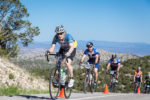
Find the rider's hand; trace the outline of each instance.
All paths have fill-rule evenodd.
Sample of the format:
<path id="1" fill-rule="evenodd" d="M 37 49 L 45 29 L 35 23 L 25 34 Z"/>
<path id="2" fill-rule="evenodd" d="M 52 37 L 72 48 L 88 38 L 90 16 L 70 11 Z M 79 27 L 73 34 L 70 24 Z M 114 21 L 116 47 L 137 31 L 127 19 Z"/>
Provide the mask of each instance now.
<path id="1" fill-rule="evenodd" d="M 82 70 L 83 68 L 83 62 L 80 62 L 79 65 Z"/>
<path id="2" fill-rule="evenodd" d="M 79 66 L 82 67 L 83 65 L 82 61 L 81 63 L 80 61 Z"/>
<path id="3" fill-rule="evenodd" d="M 48 49 L 45 53 L 45 56 L 47 56 L 51 53 L 50 52 Z"/>
<path id="4" fill-rule="evenodd" d="M 69 52 L 68 52 L 64 55 L 67 57 L 68 57 L 72 54 Z"/>

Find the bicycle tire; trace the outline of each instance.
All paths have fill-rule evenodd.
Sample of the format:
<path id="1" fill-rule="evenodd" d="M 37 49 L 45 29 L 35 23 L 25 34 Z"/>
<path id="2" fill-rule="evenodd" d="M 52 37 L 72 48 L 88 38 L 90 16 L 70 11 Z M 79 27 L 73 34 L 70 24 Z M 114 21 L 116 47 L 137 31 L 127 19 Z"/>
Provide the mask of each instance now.
<path id="1" fill-rule="evenodd" d="M 84 93 L 86 94 L 87 93 L 89 84 L 88 85 L 89 77 L 88 73 L 86 73 L 84 80 Z"/>
<path id="2" fill-rule="evenodd" d="M 66 73 L 66 78 L 64 90 L 65 98 L 68 99 L 69 99 L 69 98 L 71 95 L 72 91 L 72 87 L 68 87 L 68 84 L 70 80 L 70 77 L 68 73 Z"/>
<path id="3" fill-rule="evenodd" d="M 58 69 L 57 68 L 53 68 L 51 71 L 49 79 L 49 93 L 52 100 L 58 99 L 57 98 L 60 91 L 60 74 L 58 73 L 57 75 Z"/>
<path id="4" fill-rule="evenodd" d="M 92 80 L 89 82 L 91 82 L 90 87 L 90 92 L 93 93 L 95 89 L 94 86 L 95 78 L 95 74 L 92 74 Z"/>

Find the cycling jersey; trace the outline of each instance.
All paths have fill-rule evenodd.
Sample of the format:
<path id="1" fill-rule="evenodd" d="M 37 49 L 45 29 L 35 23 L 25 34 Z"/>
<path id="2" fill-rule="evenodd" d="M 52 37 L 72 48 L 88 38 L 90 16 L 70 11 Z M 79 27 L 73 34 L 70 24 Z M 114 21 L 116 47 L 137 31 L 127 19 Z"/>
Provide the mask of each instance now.
<path id="1" fill-rule="evenodd" d="M 100 55 L 100 53 L 94 48 L 93 47 L 93 52 L 91 53 L 87 48 L 84 52 L 84 55 L 88 55 L 90 63 L 91 62 L 95 62 L 96 56 L 96 55 Z"/>
<path id="2" fill-rule="evenodd" d="M 91 64 L 95 64 L 96 56 L 96 55 L 100 55 L 100 53 L 94 48 L 93 47 L 93 52 L 91 53 L 87 48 L 84 52 L 84 55 L 88 55 L 89 59 L 88 62 Z M 99 63 L 100 57 L 96 65 L 97 70 L 99 67 Z"/>
<path id="3" fill-rule="evenodd" d="M 107 62 L 110 64 L 111 68 L 111 70 L 117 70 L 118 66 L 119 63 L 120 65 L 120 59 L 116 58 L 115 61 L 112 59 L 111 59 Z"/>
<path id="4" fill-rule="evenodd" d="M 62 49 L 68 50 L 70 48 L 69 45 L 71 43 L 73 43 L 74 48 L 78 47 L 77 46 L 77 41 L 73 39 L 73 38 L 70 34 L 66 33 L 64 39 L 62 40 L 59 39 L 57 35 L 54 36 L 52 44 L 56 44 L 58 42 L 61 46 Z"/>
<path id="5" fill-rule="evenodd" d="M 135 82 L 141 82 L 141 80 L 142 72 L 140 70 L 139 72 L 135 71 Z"/>
<path id="6" fill-rule="evenodd" d="M 140 78 L 142 75 L 143 74 L 142 71 L 137 72 L 136 70 L 135 72 L 135 76 L 138 78 Z"/>

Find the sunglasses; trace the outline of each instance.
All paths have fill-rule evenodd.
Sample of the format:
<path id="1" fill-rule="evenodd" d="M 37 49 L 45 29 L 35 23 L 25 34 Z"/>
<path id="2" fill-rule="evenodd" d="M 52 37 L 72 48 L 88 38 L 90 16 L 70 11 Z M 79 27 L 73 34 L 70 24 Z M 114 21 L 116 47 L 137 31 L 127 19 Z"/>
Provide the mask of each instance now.
<path id="1" fill-rule="evenodd" d="M 92 48 L 92 46 L 88 46 L 88 48 Z"/>
<path id="2" fill-rule="evenodd" d="M 64 33 L 57 33 L 57 35 L 62 35 Z"/>

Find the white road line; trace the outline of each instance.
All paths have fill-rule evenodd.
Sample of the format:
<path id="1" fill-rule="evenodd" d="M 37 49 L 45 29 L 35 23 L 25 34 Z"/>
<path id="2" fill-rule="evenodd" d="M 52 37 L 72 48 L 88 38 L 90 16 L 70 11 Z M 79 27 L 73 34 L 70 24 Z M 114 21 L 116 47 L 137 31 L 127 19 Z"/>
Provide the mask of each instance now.
<path id="1" fill-rule="evenodd" d="M 87 97 L 80 98 L 72 99 L 68 99 L 71 100 L 79 100 L 90 99 L 94 98 L 92 99 L 97 98 L 110 97 L 110 96 L 114 97 L 112 96 L 121 96 L 132 95 L 130 94 L 121 94 L 117 95 L 107 95 L 99 96 Z"/>

